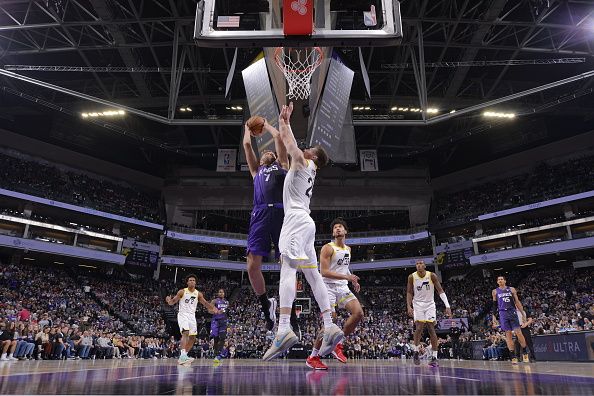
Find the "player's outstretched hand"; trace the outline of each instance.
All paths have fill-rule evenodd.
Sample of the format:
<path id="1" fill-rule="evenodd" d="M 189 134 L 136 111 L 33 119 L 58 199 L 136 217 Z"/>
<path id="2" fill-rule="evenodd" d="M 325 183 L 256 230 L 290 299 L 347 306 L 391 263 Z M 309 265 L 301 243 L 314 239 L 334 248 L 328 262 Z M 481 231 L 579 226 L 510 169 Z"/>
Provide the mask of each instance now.
<path id="1" fill-rule="evenodd" d="M 409 306 L 408 308 L 407 306 L 407 312 L 410 317 L 414 317 L 414 313 L 413 308 Z"/>
<path id="2" fill-rule="evenodd" d="M 287 124 L 290 122 L 290 118 L 293 111 L 293 104 L 291 101 L 287 107 L 287 105 L 283 105 L 281 111 L 279 115 L 279 121 L 284 123 Z"/>
<path id="3" fill-rule="evenodd" d="M 166 300 L 167 303 L 170 304 L 172 299 L 171 296 L 167 295 L 165 300 Z"/>
<path id="4" fill-rule="evenodd" d="M 451 308 L 445 308 L 445 312 L 447 317 L 450 318 L 452 317 L 452 313 Z"/>
<path id="5" fill-rule="evenodd" d="M 357 293 L 359 293 L 361 288 L 360 284 L 357 282 L 352 282 L 354 287 L 354 291 Z"/>

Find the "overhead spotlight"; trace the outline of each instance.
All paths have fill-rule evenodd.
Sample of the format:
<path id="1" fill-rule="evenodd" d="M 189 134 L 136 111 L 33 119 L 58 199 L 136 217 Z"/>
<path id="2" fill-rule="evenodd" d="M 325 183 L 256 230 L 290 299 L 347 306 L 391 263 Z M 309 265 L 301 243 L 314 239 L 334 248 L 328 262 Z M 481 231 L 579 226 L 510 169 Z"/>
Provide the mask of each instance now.
<path id="1" fill-rule="evenodd" d="M 87 118 L 90 116 L 86 113 L 83 113 L 81 114 L 83 118 Z"/>
<path id="2" fill-rule="evenodd" d="M 185 112 L 186 110 L 186 108 L 185 107 L 181 107 L 179 110 L 182 112 Z"/>
<path id="3" fill-rule="evenodd" d="M 366 105 L 365 110 L 371 110 L 371 107 L 367 106 Z"/>
<path id="4" fill-rule="evenodd" d="M 451 110 L 450 113 L 451 114 L 456 112 L 455 108 L 454 110 Z"/>
<path id="5" fill-rule="evenodd" d="M 516 117 L 515 113 L 509 113 L 495 112 L 487 111 L 483 113 L 483 116 L 487 117 L 496 118 L 505 118 L 512 119 Z"/>
<path id="6" fill-rule="evenodd" d="M 427 113 L 432 114 L 438 113 L 439 110 L 435 108 L 428 108 L 427 111 Z"/>
<path id="7" fill-rule="evenodd" d="M 237 110 L 243 110 L 242 106 L 236 106 L 237 108 Z"/>
<path id="8" fill-rule="evenodd" d="M 186 107 L 186 111 L 191 112 L 192 112 L 192 109 L 190 107 Z"/>
<path id="9" fill-rule="evenodd" d="M 399 108 L 395 106 L 393 108 L 392 106 L 390 110 L 393 111 L 395 111 Z"/>

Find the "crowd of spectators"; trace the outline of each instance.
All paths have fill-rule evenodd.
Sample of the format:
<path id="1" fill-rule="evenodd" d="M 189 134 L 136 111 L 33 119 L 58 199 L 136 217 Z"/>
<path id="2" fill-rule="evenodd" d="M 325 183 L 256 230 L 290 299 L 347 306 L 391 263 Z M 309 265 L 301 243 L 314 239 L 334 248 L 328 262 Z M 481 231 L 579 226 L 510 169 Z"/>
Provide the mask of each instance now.
<path id="1" fill-rule="evenodd" d="M 142 279 L 125 279 L 122 274 L 83 273 L 74 268 L 44 266 L 42 271 L 34 264 L 0 265 L 0 346 L 5 354 L 2 359 L 121 358 L 161 358 L 178 356 L 178 344 L 171 336 L 164 319 L 163 303 L 164 295 L 174 293 L 183 286 L 185 272 L 181 272 L 175 283 L 167 271 L 161 281 Z M 594 314 L 594 270 L 560 267 L 555 269 L 535 267 L 506 273 L 508 284 L 517 288 L 520 299 L 534 321 L 533 334 L 545 334 L 592 329 Z M 406 281 L 410 271 L 393 270 L 361 273 L 361 292 L 358 296 L 364 309 L 364 319 L 354 333 L 345 340 L 345 353 L 351 358 L 384 359 L 410 357 L 413 322 L 406 312 Z M 501 331 L 490 328 L 491 289 L 495 288 L 498 273 L 476 271 L 464 277 L 458 277 L 441 282 L 453 308 L 454 317 L 467 317 L 471 326 L 456 337 L 441 337 L 439 349 L 440 357 L 471 357 L 470 340 L 484 340 L 484 355 L 486 359 L 502 359 L 506 353 Z M 271 334 L 266 332 L 259 304 L 247 280 L 225 273 L 213 271 L 199 273 L 197 288 L 211 301 L 219 288 L 224 288 L 230 303 L 228 310 L 228 335 L 222 355 L 237 358 L 260 358 L 271 342 Z M 317 305 L 307 284 L 303 282 L 304 288 L 297 297 L 311 299 L 310 313 L 301 313 L 299 319 L 303 347 L 307 350 L 312 348 L 320 323 Z M 199 334 L 192 355 L 199 357 L 213 357 L 213 344 L 209 337 L 211 315 L 199 307 L 198 318 Z M 268 276 L 269 295 L 278 295 L 278 277 Z M 347 311 L 339 310 L 338 322 L 341 326 L 348 316 Z M 438 321 L 443 317 L 443 305 L 437 300 Z M 426 334 L 421 352 L 428 350 Z"/>
<path id="2" fill-rule="evenodd" d="M 497 180 L 449 194 L 437 195 L 434 202 L 435 208 L 435 218 L 433 222 L 435 225 L 466 222 L 479 215 L 569 195 L 594 189 L 594 155 L 581 158 L 574 159 L 553 165 L 542 163 L 525 173 L 514 177 Z"/>
<path id="3" fill-rule="evenodd" d="M 158 195 L 142 191 L 137 188 L 121 183 L 113 182 L 99 176 L 92 176 L 81 172 L 77 172 L 13 153 L 10 155 L 0 152 L 0 187 L 6 189 L 33 195 L 45 198 L 134 218 L 158 223 L 162 222 Z"/>

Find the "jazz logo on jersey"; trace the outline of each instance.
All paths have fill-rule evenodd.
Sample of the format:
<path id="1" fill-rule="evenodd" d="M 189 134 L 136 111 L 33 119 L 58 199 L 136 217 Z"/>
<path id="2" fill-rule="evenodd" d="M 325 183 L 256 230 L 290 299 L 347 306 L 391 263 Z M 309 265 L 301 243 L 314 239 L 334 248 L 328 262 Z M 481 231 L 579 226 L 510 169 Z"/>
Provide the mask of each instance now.
<path id="1" fill-rule="evenodd" d="M 345 253 L 344 257 L 341 259 L 337 260 L 337 265 L 343 265 L 348 266 L 350 263 L 350 257 L 349 253 Z"/>
<path id="2" fill-rule="evenodd" d="M 423 287 L 424 285 L 427 291 L 428 290 L 430 289 L 429 281 L 425 281 L 419 286 L 417 286 L 417 291 L 421 291 Z"/>
<path id="3" fill-rule="evenodd" d="M 191 296 L 189 299 L 185 299 L 185 303 L 194 304 L 196 298 L 195 296 Z"/>

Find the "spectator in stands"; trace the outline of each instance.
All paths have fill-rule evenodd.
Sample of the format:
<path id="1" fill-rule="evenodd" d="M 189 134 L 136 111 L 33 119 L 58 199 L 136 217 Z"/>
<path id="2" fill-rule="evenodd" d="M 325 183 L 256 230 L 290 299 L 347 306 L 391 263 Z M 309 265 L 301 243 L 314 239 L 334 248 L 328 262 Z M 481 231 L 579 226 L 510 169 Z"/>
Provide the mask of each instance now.
<path id="1" fill-rule="evenodd" d="M 16 323 L 12 321 L 8 323 L 3 322 L 0 328 L 1 332 L 0 337 L 2 352 L 0 359 L 4 361 L 11 360 L 17 360 L 13 355 L 16 348 L 17 343 L 16 336 L 17 338 L 16 329 Z"/>

